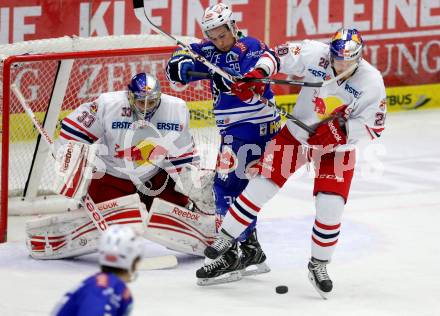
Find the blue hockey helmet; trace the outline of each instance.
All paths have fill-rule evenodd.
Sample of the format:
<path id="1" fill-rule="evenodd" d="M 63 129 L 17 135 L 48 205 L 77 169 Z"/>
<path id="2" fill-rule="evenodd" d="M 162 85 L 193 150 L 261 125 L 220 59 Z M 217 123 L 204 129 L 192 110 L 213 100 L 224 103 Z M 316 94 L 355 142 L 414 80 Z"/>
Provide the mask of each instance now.
<path id="1" fill-rule="evenodd" d="M 354 60 L 359 61 L 362 55 L 363 41 L 359 32 L 359 31 L 353 28 L 341 28 L 335 33 L 331 39 L 330 46 L 330 55 L 331 59 L 350 61 Z"/>
<path id="2" fill-rule="evenodd" d="M 130 105 L 136 114 L 141 118 L 146 118 L 147 115 L 154 112 L 159 105 L 161 96 L 161 92 L 160 83 L 155 77 L 149 74 L 143 72 L 137 74 L 133 77 L 128 85 L 128 97 Z"/>

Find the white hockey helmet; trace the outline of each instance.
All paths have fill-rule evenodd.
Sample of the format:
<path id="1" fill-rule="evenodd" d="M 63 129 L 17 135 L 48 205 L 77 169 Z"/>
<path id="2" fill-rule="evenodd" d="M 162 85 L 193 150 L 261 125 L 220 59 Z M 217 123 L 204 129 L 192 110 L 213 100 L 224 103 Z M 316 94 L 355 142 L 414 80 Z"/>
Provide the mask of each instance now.
<path id="1" fill-rule="evenodd" d="M 234 20 L 232 20 L 232 12 L 229 7 L 229 6 L 223 3 L 219 3 L 208 7 L 205 11 L 202 19 L 201 26 L 205 38 L 209 38 L 208 33 L 211 30 L 223 25 L 226 25 L 232 33 L 234 37 L 238 38 L 238 31 Z"/>
<path id="2" fill-rule="evenodd" d="M 138 258 L 143 258 L 144 240 L 140 235 L 136 234 L 134 230 L 128 226 L 124 225 L 112 225 L 101 236 L 98 250 L 99 252 L 99 262 L 101 266 L 104 266 L 122 269 L 132 272 L 133 262 Z"/>

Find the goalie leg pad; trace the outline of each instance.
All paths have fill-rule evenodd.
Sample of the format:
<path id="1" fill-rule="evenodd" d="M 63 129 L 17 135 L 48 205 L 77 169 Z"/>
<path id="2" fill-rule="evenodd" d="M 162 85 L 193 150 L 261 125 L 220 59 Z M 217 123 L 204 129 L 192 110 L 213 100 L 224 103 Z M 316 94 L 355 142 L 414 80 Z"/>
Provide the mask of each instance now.
<path id="1" fill-rule="evenodd" d="M 87 215 L 84 209 L 80 208 L 67 214 L 57 215 L 29 221 L 26 224 L 26 244 L 31 256 L 36 259 L 58 259 L 72 257 L 87 254 L 96 251 L 98 244 L 100 233 Z M 97 204 L 97 208 L 101 213 L 108 225 L 121 224 L 128 224 L 138 231 L 142 233 L 146 227 L 147 213 L 145 206 L 141 203 L 138 195 L 134 194 L 125 197 L 114 199 Z"/>
<path id="2" fill-rule="evenodd" d="M 192 211 L 172 203 L 163 200 L 159 198 L 155 198 L 148 215 L 147 224 L 144 237 L 150 240 L 160 244 L 168 248 L 176 251 L 195 255 L 204 256 L 203 252 L 207 245 L 211 244 L 214 240 L 215 234 L 215 215 L 209 214 L 196 211 Z"/>

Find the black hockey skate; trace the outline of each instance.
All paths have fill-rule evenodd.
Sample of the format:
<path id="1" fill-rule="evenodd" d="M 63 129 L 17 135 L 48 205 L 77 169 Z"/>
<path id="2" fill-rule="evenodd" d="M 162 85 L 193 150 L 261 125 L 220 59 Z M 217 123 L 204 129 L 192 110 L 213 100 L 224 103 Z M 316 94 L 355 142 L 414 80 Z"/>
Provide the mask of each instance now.
<path id="1" fill-rule="evenodd" d="M 309 275 L 308 276 L 310 281 L 320 295 L 323 299 L 327 299 L 327 295 L 332 291 L 333 285 L 331 280 L 328 275 L 326 267 L 328 261 L 319 260 L 312 257 L 308 264 Z"/>
<path id="2" fill-rule="evenodd" d="M 261 274 L 270 272 L 270 269 L 265 262 L 266 256 L 261 247 L 258 241 L 257 236 L 256 229 L 254 229 L 249 237 L 245 241 L 241 242 L 240 246 L 241 252 L 241 263 L 243 268 L 242 273 L 243 276 L 247 276 Z"/>
<path id="3" fill-rule="evenodd" d="M 225 253 L 231 248 L 232 248 L 235 243 L 234 242 L 234 238 L 228 234 L 223 230 L 221 230 L 219 234 L 216 237 L 214 242 L 204 250 L 204 254 L 207 258 L 211 259 L 215 259 L 219 257 Z"/>
<path id="4" fill-rule="evenodd" d="M 226 250 L 224 254 L 222 254 L 216 259 L 196 271 L 197 283 L 198 285 L 203 286 L 224 283 L 232 282 L 241 280 L 242 276 L 240 270 L 242 269 L 237 243 L 233 243 L 231 247 Z"/>

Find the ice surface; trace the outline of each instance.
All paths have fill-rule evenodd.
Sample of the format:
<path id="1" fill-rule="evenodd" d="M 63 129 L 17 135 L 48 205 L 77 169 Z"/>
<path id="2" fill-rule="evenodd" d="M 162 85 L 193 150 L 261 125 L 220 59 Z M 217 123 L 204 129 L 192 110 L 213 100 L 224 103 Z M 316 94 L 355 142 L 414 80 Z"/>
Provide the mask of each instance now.
<path id="1" fill-rule="evenodd" d="M 202 263 L 201 259 L 178 254 L 179 266 L 174 269 L 141 272 L 138 280 L 130 285 L 135 299 L 133 315 L 207 315 L 211 316 L 230 315 L 266 316 L 271 315 L 358 315 L 440 315 L 440 241 L 440 111 L 425 111 L 388 114 L 387 128 L 379 145 L 358 148 L 359 165 L 353 181 L 350 199 L 346 206 L 339 244 L 328 270 L 334 282 L 334 292 L 328 301 L 323 301 L 308 282 L 306 266 L 310 251 L 310 236 L 314 213 L 314 204 L 311 196 L 312 180 L 306 169 L 300 171 L 298 176 L 291 178 L 277 196 L 264 207 L 259 223 L 259 236 L 273 272 L 264 275 L 246 278 L 239 282 L 208 287 L 196 286 L 195 271 Z M 95 254 L 73 260 L 37 261 L 29 258 L 23 242 L 24 217 L 10 217 L 9 243 L 0 245 L 0 316 L 47 315 L 64 293 L 97 270 Z M 162 247 L 151 243 L 149 247 L 152 256 L 172 253 Z M 289 292 L 283 295 L 275 294 L 275 287 L 280 284 L 289 286 Z"/>

